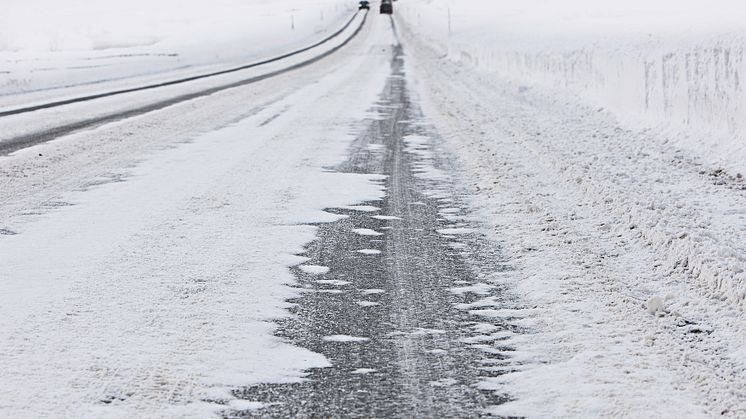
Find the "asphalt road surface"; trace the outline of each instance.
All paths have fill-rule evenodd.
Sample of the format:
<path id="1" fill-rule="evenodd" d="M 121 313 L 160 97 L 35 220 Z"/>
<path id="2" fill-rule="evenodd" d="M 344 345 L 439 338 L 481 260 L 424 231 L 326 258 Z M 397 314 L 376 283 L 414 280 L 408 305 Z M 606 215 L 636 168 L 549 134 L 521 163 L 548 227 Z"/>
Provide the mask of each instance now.
<path id="1" fill-rule="evenodd" d="M 333 364 L 329 368 L 313 369 L 305 382 L 285 385 L 263 384 L 236 392 L 242 398 L 267 403 L 264 409 L 230 413 L 227 417 L 479 417 L 487 406 L 499 404 L 504 396 L 491 391 L 477 389 L 480 379 L 489 375 L 489 366 L 499 365 L 511 348 L 495 346 L 488 353 L 466 344 L 480 333 L 474 330 L 475 320 L 456 305 L 473 302 L 477 297 L 474 293 L 453 292 L 480 281 L 480 272 L 499 270 L 499 254 L 481 242 L 473 225 L 466 221 L 462 197 L 449 179 L 452 168 L 439 146 L 437 133 L 427 126 L 415 101 L 410 96 L 404 71 L 405 50 L 399 45 L 391 52 L 391 72 L 376 108 L 376 117 L 353 145 L 346 162 L 331 170 L 385 175 L 385 199 L 367 203 L 360 209 L 329 209 L 347 217 L 331 224 L 320 224 L 318 238 L 303 253 L 313 264 L 331 269 L 323 277 L 295 268 L 303 295 L 294 301 L 293 318 L 283 322 L 278 334 L 294 343 L 325 355 Z M 491 319 L 495 331 L 514 328 L 500 319 Z M 437 169 L 439 176 L 425 175 Z"/>
<path id="2" fill-rule="evenodd" d="M 493 308 L 511 304 L 484 278 L 505 271 L 499 251 L 478 233 L 480 226 L 469 213 L 453 161 L 423 114 L 407 73 L 407 50 L 398 37 L 392 18 L 375 14 L 357 16 L 338 36 L 316 48 L 282 60 L 204 79 L 120 93 L 49 102 L 53 105 L 5 110 L 0 127 L 0 290 L 0 337 L 0 416 L 123 417 L 284 417 L 295 416 L 344 417 L 476 417 L 508 399 L 506 392 L 484 386 L 485 381 L 507 371 L 506 356 L 514 349 L 499 344 L 499 331 L 521 331 L 498 316 L 474 317 L 471 303 L 481 301 Z"/>

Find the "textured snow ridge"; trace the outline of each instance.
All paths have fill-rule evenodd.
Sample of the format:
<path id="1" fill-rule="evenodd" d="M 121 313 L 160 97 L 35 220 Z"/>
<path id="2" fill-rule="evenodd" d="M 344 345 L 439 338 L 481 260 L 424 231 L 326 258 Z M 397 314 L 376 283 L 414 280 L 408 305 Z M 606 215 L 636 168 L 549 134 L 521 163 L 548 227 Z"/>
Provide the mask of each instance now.
<path id="1" fill-rule="evenodd" d="M 630 127 L 610 113 L 585 105 L 567 91 L 526 86 L 463 62 L 455 63 L 424 47 L 416 15 L 399 22 L 409 46 L 412 82 L 422 93 L 424 109 L 464 167 L 464 174 L 475 194 L 471 205 L 491 223 L 490 237 L 499 243 L 514 270 L 499 274 L 494 284 L 508 288 L 527 309 L 507 312 L 488 297 L 467 308 L 476 318 L 487 315 L 508 318 L 529 333 L 509 335 L 504 342 L 517 349 L 503 369 L 507 374 L 482 382 L 483 388 L 509 394 L 516 399 L 493 410 L 496 414 L 543 417 L 693 417 L 746 415 L 744 331 L 746 320 L 742 309 L 744 282 L 743 216 L 746 200 L 741 179 L 701 162 L 698 155 L 676 146 L 661 130 Z"/>
<path id="2" fill-rule="evenodd" d="M 294 74 L 199 99 L 116 124 L 110 124 L 3 157 L 1 227 L 18 234 L 0 234 L 0 408 L 1 417 L 209 417 L 228 408 L 253 409 L 259 404 L 235 401 L 230 390 L 263 382 L 286 383 L 303 379 L 305 369 L 329 366 L 324 356 L 292 345 L 274 336 L 275 319 L 288 315 L 286 301 L 299 295 L 290 269 L 307 261 L 297 255 L 316 235 L 315 223 L 339 220 L 324 208 L 360 205 L 383 197 L 379 175 L 332 173 L 327 168 L 339 164 L 358 132 L 360 119 L 376 100 L 389 72 L 388 55 L 339 54 Z M 324 280 L 319 268 L 305 267 Z"/>
<path id="3" fill-rule="evenodd" d="M 746 97 L 740 79 L 746 70 L 746 25 L 733 18 L 744 14 L 743 4 L 726 1 L 716 2 L 720 7 L 664 1 L 656 6 L 634 1 L 621 7 L 604 3 L 597 9 L 588 2 L 576 0 L 561 8 L 568 23 L 553 22 L 527 40 L 516 40 L 519 29 L 516 25 L 484 27 L 484 16 L 477 18 L 475 13 L 505 20 L 505 8 L 469 2 L 460 3 L 452 12 L 460 15 L 458 34 L 448 37 L 433 20 L 448 7 L 438 0 L 426 7 L 407 6 L 404 10 L 408 20 L 415 21 L 418 35 L 427 37 L 431 45 L 449 50 L 449 57 L 503 80 L 509 80 L 529 98 L 531 86 L 551 87 L 560 92 L 555 100 L 565 100 L 568 93 L 581 95 L 589 103 L 612 111 L 617 127 L 611 132 L 598 125 L 589 134 L 601 141 L 612 141 L 622 136 L 637 136 L 638 140 L 613 158 L 621 160 L 651 158 L 663 151 L 659 158 L 668 158 L 703 175 L 681 189 L 667 191 L 673 200 L 667 202 L 654 193 L 648 196 L 627 196 L 621 167 L 609 175 L 621 178 L 615 186 L 587 181 L 600 175 L 588 162 L 581 166 L 567 166 L 568 173 L 589 192 L 601 197 L 630 228 L 637 229 L 661 257 L 661 262 L 668 271 L 685 270 L 698 279 L 704 292 L 742 304 L 746 301 L 746 257 L 741 241 L 742 200 L 735 194 L 713 195 L 713 184 L 736 189 L 745 188 L 743 176 L 746 172 Z M 517 11 L 518 21 L 547 18 L 529 2 Z M 650 180 L 652 189 L 664 189 L 671 179 L 665 172 Z M 655 132 L 632 132 L 642 121 Z M 705 207 L 696 203 L 692 196 L 700 196 L 712 204 Z M 683 25 L 694 25 L 691 33 L 679 33 Z M 570 31 L 559 40 L 549 38 L 566 29 Z M 679 197 L 688 200 L 691 205 L 683 207 L 676 203 Z M 638 31 L 641 27 L 649 34 L 641 38 Z M 422 25 L 423 13 L 429 16 Z"/>
<path id="4" fill-rule="evenodd" d="M 740 172 L 746 172 L 746 95 L 742 86 L 743 75 L 746 70 L 746 4 L 731 0 L 707 2 L 664 0 L 649 2 L 638 0 L 619 2 L 572 0 L 555 4 L 531 0 L 508 6 L 501 2 L 461 1 L 456 5 L 446 0 L 416 0 L 402 5 L 399 10 L 431 44 L 447 54 L 450 59 L 481 69 L 501 78 L 512 80 L 526 88 L 539 86 L 555 88 L 579 95 L 598 108 L 611 111 L 629 125 L 664 126 L 674 130 L 666 141 L 670 140 L 702 157 Z M 450 8 L 451 34 L 446 28 Z"/>

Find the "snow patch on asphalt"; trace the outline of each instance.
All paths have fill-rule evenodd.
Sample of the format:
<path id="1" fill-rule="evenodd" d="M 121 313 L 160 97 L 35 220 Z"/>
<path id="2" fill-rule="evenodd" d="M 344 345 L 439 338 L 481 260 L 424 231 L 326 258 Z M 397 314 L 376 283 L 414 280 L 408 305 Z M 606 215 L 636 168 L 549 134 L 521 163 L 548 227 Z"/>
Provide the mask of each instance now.
<path id="1" fill-rule="evenodd" d="M 356 228 L 358 229 L 353 229 L 353 232 L 359 235 L 366 236 L 380 236 L 384 234 L 374 230 L 365 228 Z"/>
<path id="2" fill-rule="evenodd" d="M 361 337 L 348 335 L 332 335 L 328 336 L 321 337 L 323 341 L 331 342 L 346 343 L 357 343 L 366 342 L 370 339 L 366 337 Z"/>
<path id="3" fill-rule="evenodd" d="M 482 283 L 475 284 L 461 287 L 455 287 L 450 289 L 451 292 L 455 294 L 461 295 L 469 293 L 472 293 L 480 295 L 487 295 L 491 293 L 496 287 L 493 285 Z"/>
<path id="4" fill-rule="evenodd" d="M 379 250 L 373 249 L 360 249 L 362 250 L 357 250 L 357 252 L 366 255 L 377 255 L 383 253 Z"/>
<path id="5" fill-rule="evenodd" d="M 401 220 L 401 218 L 399 217 L 393 216 L 375 215 L 377 216 L 372 216 L 372 218 L 380 220 L 388 221 L 391 220 Z"/>
<path id="6" fill-rule="evenodd" d="M 385 290 L 381 289 L 366 289 L 361 291 L 363 295 L 369 295 L 380 294 L 385 293 Z"/>
<path id="7" fill-rule="evenodd" d="M 328 273 L 330 269 L 329 267 L 316 265 L 301 265 L 300 264 L 299 269 L 306 273 L 314 275 L 320 275 Z"/>

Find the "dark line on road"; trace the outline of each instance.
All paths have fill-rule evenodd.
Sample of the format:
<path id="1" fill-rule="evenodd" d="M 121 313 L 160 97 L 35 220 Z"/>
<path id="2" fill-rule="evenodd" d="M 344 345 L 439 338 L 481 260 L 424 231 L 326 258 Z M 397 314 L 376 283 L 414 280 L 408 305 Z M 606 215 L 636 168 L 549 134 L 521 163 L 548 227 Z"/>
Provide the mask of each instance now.
<path id="1" fill-rule="evenodd" d="M 182 95 L 169 99 L 163 100 L 126 111 L 118 112 L 59 126 L 46 130 L 9 139 L 0 141 L 0 155 L 6 155 L 25 148 L 47 142 L 56 138 L 87 128 L 99 126 L 103 124 L 125 119 L 162 109 L 179 103 L 220 92 L 226 90 L 258 82 L 311 65 L 333 54 L 345 46 L 360 33 L 366 22 L 367 18 L 366 12 L 359 27 L 346 39 L 339 45 L 317 56 L 307 60 L 279 70 L 220 86 Z"/>
<path id="2" fill-rule="evenodd" d="M 132 88 L 118 90 L 102 93 L 57 101 L 15 109 L 0 112 L 0 117 L 9 116 L 76 103 L 107 97 L 140 91 L 153 89 L 170 86 L 231 73 L 263 65 L 274 62 L 300 54 L 323 44 L 338 36 L 349 27 L 360 12 L 356 12 L 348 22 L 340 29 L 326 38 L 310 46 L 275 57 L 258 62 L 228 69 L 184 78 Z"/>

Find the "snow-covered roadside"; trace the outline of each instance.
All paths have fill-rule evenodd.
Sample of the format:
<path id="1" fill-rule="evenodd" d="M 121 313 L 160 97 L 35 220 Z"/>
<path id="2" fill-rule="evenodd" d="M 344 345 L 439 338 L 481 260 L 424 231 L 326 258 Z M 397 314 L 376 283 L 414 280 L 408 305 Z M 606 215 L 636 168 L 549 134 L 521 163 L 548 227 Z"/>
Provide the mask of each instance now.
<path id="1" fill-rule="evenodd" d="M 109 0 L 93 2 L 77 0 L 63 2 L 47 0 L 24 1 L 11 0 L 4 3 L 0 19 L 0 96 L 86 84 L 108 82 L 137 77 L 143 79 L 164 73 L 185 74 L 254 61 L 305 46 L 337 30 L 350 17 L 356 5 L 342 0 L 299 1 L 295 0 L 229 0 L 213 1 L 137 0 L 124 2 Z"/>
<path id="2" fill-rule="evenodd" d="M 267 86 L 221 93 L 202 101 L 213 101 L 204 114 L 223 101 L 224 113 L 239 114 L 257 103 L 247 92 L 290 89 L 294 92 L 221 130 L 201 135 L 192 131 L 164 150 L 143 156 L 135 167 L 110 167 L 110 179 L 88 179 L 87 187 L 73 192 L 65 190 L 65 179 L 50 179 L 44 173 L 78 172 L 75 156 L 113 130 L 118 141 L 136 143 L 153 131 L 177 129 L 183 120 L 159 120 L 159 113 L 184 113 L 200 106 L 195 102 L 98 129 L 3 157 L 3 168 L 14 169 L 3 174 L 19 195 L 3 196 L 3 220 L 9 228 L 0 235 L 0 315 L 2 380 L 0 386 L 1 416 L 128 417 L 200 417 L 225 408 L 250 408 L 252 404 L 233 400 L 231 388 L 262 382 L 285 382 L 302 379 L 302 369 L 327 365 L 323 357 L 285 344 L 273 336 L 273 319 L 287 315 L 285 300 L 300 291 L 286 286 L 294 282 L 287 267 L 304 261 L 293 255 L 314 237 L 315 229 L 305 224 L 337 219 L 322 209 L 378 199 L 382 192 L 376 176 L 331 173 L 323 168 L 338 164 L 355 134 L 355 123 L 377 99 L 389 72 L 389 53 L 335 57 L 292 77 L 279 77 Z M 44 193 L 49 183 L 57 183 L 56 208 L 22 205 L 34 201 L 31 195 Z M 39 165 L 37 155 L 51 159 Z M 294 86 L 294 79 L 306 80 L 305 84 Z"/>
<path id="3" fill-rule="evenodd" d="M 503 275 L 501 283 L 509 285 L 527 309 L 497 312 L 531 331 L 527 335 L 500 336 L 500 345 L 513 345 L 517 352 L 503 365 L 507 374 L 484 383 L 485 387 L 512 395 L 515 400 L 495 409 L 495 413 L 548 417 L 672 417 L 742 416 L 746 414 L 744 336 L 746 321 L 741 308 L 744 264 L 741 228 L 746 201 L 741 182 L 699 164 L 698 159 L 676 149 L 657 131 L 627 128 L 610 114 L 582 104 L 575 95 L 509 81 L 464 62 L 453 62 L 437 52 L 423 48 L 416 18 L 401 20 L 413 84 L 423 97 L 424 110 L 464 165 L 463 175 L 475 192 L 474 205 L 491 226 L 490 236 L 501 245 L 514 270 Z M 485 307 L 497 304 L 486 298 Z"/>
<path id="4" fill-rule="evenodd" d="M 151 110 L 201 95 L 208 91 L 214 92 L 272 75 L 315 61 L 337 50 L 349 42 L 363 29 L 367 14 L 357 13 L 331 38 L 314 47 L 284 58 L 252 67 L 188 81 L 149 89 L 138 90 L 142 85 L 139 80 L 129 79 L 106 85 L 106 90 L 100 91 L 105 86 L 95 85 L 78 86 L 59 90 L 33 92 L 26 94 L 0 97 L 0 111 L 13 111 L 18 109 L 58 102 L 125 89 L 135 89 L 128 92 L 75 103 L 0 117 L 0 143 L 10 140 L 24 142 L 23 138 L 36 138 L 40 133 L 101 118 L 106 119 L 115 118 L 122 114 L 135 115 L 141 113 L 143 108 Z M 170 74 L 168 79 L 150 80 L 149 83 L 160 83 L 173 80 Z"/>
<path id="5" fill-rule="evenodd" d="M 592 105 L 612 112 L 627 126 L 634 127 L 642 125 L 665 131 L 666 140 L 714 165 L 720 165 L 736 173 L 746 171 L 746 108 L 742 105 L 746 99 L 742 79 L 746 69 L 746 6 L 743 2 L 728 0 L 704 2 L 691 0 L 631 1 L 620 2 L 581 0 L 557 2 L 530 0 L 517 4 L 500 1 L 415 0 L 400 4 L 399 10 L 427 41 L 451 59 L 527 86 L 537 85 L 558 89 L 579 96 Z"/>

